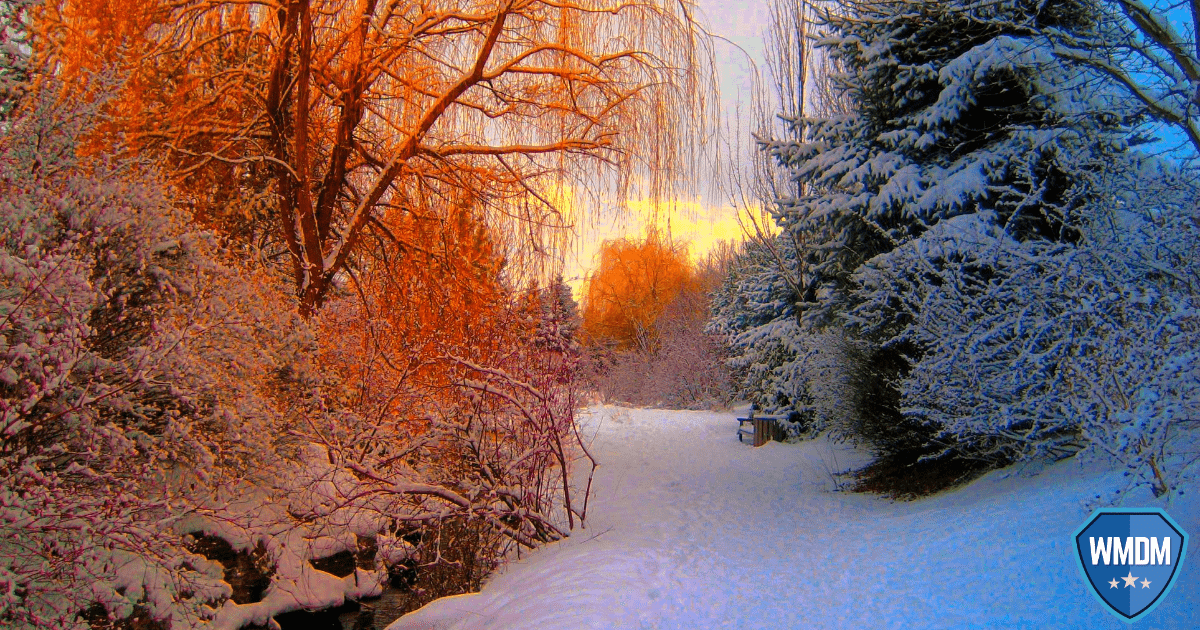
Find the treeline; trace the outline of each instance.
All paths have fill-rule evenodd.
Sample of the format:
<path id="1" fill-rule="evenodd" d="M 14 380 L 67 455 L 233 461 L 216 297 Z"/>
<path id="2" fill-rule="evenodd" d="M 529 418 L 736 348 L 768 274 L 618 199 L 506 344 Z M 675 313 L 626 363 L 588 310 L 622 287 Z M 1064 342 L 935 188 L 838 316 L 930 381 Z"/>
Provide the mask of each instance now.
<path id="1" fill-rule="evenodd" d="M 1197 477 L 1200 396 L 1200 318 L 1197 314 L 1200 261 L 1200 211 L 1196 201 L 1194 79 L 1172 82 L 1177 70 L 1200 67 L 1187 35 L 1141 3 L 1056 0 L 1049 2 L 863 2 L 802 5 L 806 19 L 791 19 L 791 40 L 817 44 L 778 68 L 811 78 L 809 113 L 785 93 L 786 130 L 762 138 L 762 148 L 778 166 L 772 214 L 781 234 L 759 237 L 739 258 L 716 296 L 710 330 L 728 338 L 740 393 L 771 410 L 798 410 L 812 426 L 869 445 L 879 458 L 861 477 L 861 487 L 902 495 L 922 494 L 1013 462 L 1096 454 L 1127 468 L 1128 490 L 1145 485 L 1157 496 L 1179 494 Z M 1138 150 L 1150 132 L 1175 139 L 1176 154 Z"/>
<path id="2" fill-rule="evenodd" d="M 410 606 L 473 588 L 507 553 L 562 538 L 586 516 L 590 458 L 574 423 L 580 396 L 580 325 L 570 293 L 546 262 L 569 223 L 552 201 L 565 186 L 595 180 L 629 182 L 634 163 L 661 179 L 675 174 L 686 106 L 697 90 L 695 28 L 677 5 L 664 3 L 460 2 L 39 2 L 0 2 L 0 592 L 0 624 L 7 628 L 267 627 L 284 611 L 325 608 L 377 594 L 389 579 L 411 590 Z M 331 558 L 349 557 L 348 565 L 330 574 Z"/>

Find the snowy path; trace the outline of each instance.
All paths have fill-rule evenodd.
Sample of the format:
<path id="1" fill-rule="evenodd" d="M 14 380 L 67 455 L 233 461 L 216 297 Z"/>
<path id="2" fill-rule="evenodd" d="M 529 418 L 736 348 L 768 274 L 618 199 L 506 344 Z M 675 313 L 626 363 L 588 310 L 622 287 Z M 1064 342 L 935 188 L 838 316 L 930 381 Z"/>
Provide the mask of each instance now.
<path id="1" fill-rule="evenodd" d="M 636 628 L 680 629 L 741 628 L 1125 628 L 1086 592 L 1071 552 L 1070 536 L 1089 514 L 1083 501 L 1115 480 L 1068 462 L 1036 476 L 994 473 L 964 489 L 917 502 L 893 503 L 880 498 L 833 492 L 827 467 L 862 463 L 854 454 L 823 441 L 798 445 L 772 444 L 756 449 L 737 442 L 732 414 L 601 408 L 587 420 L 602 467 L 598 470 L 588 529 L 509 565 L 477 594 L 443 599 L 398 620 L 388 630 Z M 1136 628 L 1200 628 L 1200 562 L 1195 541 L 1200 534 L 1200 507 L 1194 499 L 1167 510 L 1194 537 L 1184 571 L 1167 600 Z"/>

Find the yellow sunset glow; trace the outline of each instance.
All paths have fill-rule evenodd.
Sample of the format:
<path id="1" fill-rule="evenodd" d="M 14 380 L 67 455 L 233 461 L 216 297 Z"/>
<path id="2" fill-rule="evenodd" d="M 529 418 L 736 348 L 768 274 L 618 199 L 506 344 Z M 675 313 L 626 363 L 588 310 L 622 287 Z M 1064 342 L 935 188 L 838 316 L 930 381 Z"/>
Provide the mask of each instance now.
<path id="1" fill-rule="evenodd" d="M 674 200 L 655 202 L 648 199 L 628 200 L 623 214 L 607 221 L 602 225 L 590 225 L 581 227 L 574 246 L 566 255 L 563 276 L 579 298 L 582 294 L 582 287 L 587 275 L 598 262 L 598 254 L 603 241 L 624 238 L 637 238 L 645 235 L 651 226 L 670 234 L 674 241 L 686 243 L 692 260 L 697 262 L 721 242 L 740 242 L 746 238 L 746 230 L 753 231 L 753 226 L 747 222 L 747 209 L 728 205 L 713 206 L 694 200 Z M 759 219 L 759 225 L 773 230 L 773 223 Z M 750 207 L 749 211 L 760 215 L 761 207 Z"/>

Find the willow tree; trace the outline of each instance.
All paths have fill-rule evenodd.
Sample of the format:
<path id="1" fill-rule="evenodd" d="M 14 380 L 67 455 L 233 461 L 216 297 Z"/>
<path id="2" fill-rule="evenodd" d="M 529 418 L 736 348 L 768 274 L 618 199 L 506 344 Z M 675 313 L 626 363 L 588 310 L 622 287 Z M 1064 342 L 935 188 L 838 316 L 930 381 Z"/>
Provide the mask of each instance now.
<path id="1" fill-rule="evenodd" d="M 490 223 L 513 238 L 512 251 L 542 251 L 569 221 L 558 202 L 566 191 L 590 182 L 615 182 L 620 195 L 636 180 L 656 195 L 681 167 L 687 129 L 704 109 L 697 60 L 704 48 L 690 17 L 691 3 L 653 0 L 475 0 L 394 1 L 266 0 L 245 2 L 144 0 L 129 2 L 69 0 L 46 8 L 41 17 L 42 50 L 56 72 L 74 76 L 81 89 L 106 89 L 84 78 L 116 67 L 124 86 L 112 99 L 113 133 L 137 150 L 155 149 L 191 192 L 218 213 L 231 195 L 259 196 L 276 242 L 285 246 L 302 312 L 312 313 L 363 258 L 365 241 L 397 241 L 390 227 L 403 214 L 426 217 L 465 199 Z"/>

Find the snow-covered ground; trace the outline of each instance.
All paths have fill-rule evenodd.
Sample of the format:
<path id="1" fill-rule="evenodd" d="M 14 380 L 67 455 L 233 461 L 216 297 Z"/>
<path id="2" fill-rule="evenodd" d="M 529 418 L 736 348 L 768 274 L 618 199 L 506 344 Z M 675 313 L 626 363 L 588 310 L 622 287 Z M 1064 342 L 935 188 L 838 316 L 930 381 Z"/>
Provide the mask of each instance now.
<path id="1" fill-rule="evenodd" d="M 964 488 L 915 502 L 900 502 L 836 491 L 829 471 L 863 463 L 863 456 L 823 440 L 795 445 L 771 444 L 756 449 L 736 441 L 734 414 L 607 408 L 594 408 L 584 420 L 600 463 L 586 530 L 511 563 L 476 594 L 442 599 L 396 621 L 388 630 L 472 629 L 777 628 L 1122 628 L 1126 625 L 1101 608 L 1080 578 L 1070 537 L 1090 513 L 1086 500 L 1115 486 L 1120 475 L 1070 462 L 1037 472 L 1009 470 L 992 473 Z M 1166 509 L 1193 538 L 1181 576 L 1166 600 L 1136 628 L 1200 628 L 1200 561 L 1194 540 L 1200 535 L 1200 503 L 1190 496 Z M 1129 498 L 1125 505 L 1152 505 Z"/>

